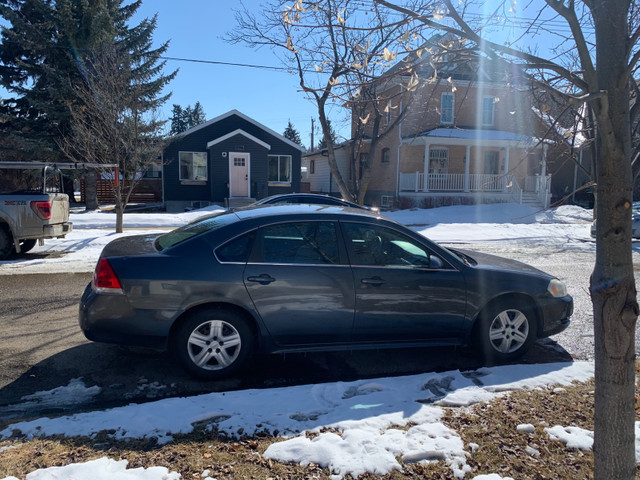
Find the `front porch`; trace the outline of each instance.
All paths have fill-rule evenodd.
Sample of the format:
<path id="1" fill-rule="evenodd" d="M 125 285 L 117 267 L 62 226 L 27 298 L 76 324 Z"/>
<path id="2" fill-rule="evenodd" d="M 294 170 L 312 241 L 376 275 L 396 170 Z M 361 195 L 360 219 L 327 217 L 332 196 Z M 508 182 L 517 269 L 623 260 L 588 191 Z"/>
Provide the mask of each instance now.
<path id="1" fill-rule="evenodd" d="M 436 197 L 453 196 L 471 198 L 480 198 L 485 202 L 505 202 L 537 204 L 542 208 L 548 208 L 551 195 L 550 189 L 551 181 L 551 175 L 542 176 L 538 175 L 524 177 L 524 187 L 513 174 L 500 175 L 490 174 L 454 174 L 413 172 L 415 173 L 400 173 L 399 182 L 399 195 L 415 197 Z"/>
<path id="2" fill-rule="evenodd" d="M 493 203 L 503 202 L 528 203 L 546 209 L 551 199 L 550 178 L 546 171 L 547 144 L 543 141 L 524 135 L 502 131 L 450 128 L 441 127 L 402 140 L 397 191 L 399 197 L 467 199 L 469 203 Z"/>

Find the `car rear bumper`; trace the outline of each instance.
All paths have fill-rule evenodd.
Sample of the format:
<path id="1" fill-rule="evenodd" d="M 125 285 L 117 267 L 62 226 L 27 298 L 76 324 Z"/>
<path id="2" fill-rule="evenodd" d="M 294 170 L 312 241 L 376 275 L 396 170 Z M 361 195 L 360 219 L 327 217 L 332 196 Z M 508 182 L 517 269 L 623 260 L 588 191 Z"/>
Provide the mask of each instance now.
<path id="1" fill-rule="evenodd" d="M 132 346 L 146 347 L 163 350 L 167 348 L 169 331 L 173 322 L 173 317 L 168 318 L 164 317 L 156 310 L 144 310 L 132 308 L 125 295 L 96 294 L 89 283 L 85 289 L 80 302 L 79 311 L 79 325 L 86 338 L 92 341 Z"/>

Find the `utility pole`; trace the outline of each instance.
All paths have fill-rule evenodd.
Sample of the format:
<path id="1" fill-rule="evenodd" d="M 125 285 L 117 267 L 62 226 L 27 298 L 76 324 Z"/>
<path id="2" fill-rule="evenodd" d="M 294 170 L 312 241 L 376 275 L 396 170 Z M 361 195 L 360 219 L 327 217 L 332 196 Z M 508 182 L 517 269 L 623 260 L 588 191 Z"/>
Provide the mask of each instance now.
<path id="1" fill-rule="evenodd" d="M 311 121 L 311 131 L 310 136 L 311 138 L 310 151 L 313 151 L 314 149 L 314 134 L 315 124 L 315 120 L 312 116 Z"/>

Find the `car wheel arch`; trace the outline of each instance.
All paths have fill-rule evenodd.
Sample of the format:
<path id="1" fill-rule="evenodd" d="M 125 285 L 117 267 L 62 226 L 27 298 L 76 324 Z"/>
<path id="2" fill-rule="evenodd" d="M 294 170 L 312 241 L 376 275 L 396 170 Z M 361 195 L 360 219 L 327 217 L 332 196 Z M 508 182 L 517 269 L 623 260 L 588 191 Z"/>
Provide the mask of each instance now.
<path id="1" fill-rule="evenodd" d="M 243 317 L 244 317 L 252 331 L 257 348 L 260 349 L 260 328 L 254 316 L 247 310 L 235 304 L 222 302 L 213 302 L 209 303 L 204 303 L 193 306 L 181 313 L 175 320 L 171 326 L 169 333 L 169 340 L 175 337 L 176 332 L 185 321 L 192 316 L 200 312 L 215 309 L 225 309 Z M 169 341 L 170 348 L 172 348 L 173 343 Z"/>
<path id="2" fill-rule="evenodd" d="M 541 329 L 541 323 L 542 319 L 540 311 L 534 298 L 522 293 L 507 293 L 494 298 L 487 302 L 477 313 L 470 332 L 469 342 L 481 356 L 483 361 L 489 364 L 508 362 L 523 355 L 536 340 Z M 499 353 L 493 350 L 487 340 L 483 339 L 484 329 L 488 328 L 494 322 L 493 316 L 498 312 L 508 310 L 520 310 L 531 321 L 530 332 L 526 341 L 514 351 Z"/>

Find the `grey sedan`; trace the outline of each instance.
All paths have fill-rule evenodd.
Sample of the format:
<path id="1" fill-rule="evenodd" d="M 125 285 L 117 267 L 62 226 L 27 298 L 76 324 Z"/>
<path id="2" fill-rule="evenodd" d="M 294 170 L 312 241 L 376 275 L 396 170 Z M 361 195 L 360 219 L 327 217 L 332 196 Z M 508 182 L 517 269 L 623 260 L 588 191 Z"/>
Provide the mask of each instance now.
<path id="1" fill-rule="evenodd" d="M 84 333 L 89 340 L 173 350 L 180 363 L 189 373 L 202 378 L 218 378 L 237 371 L 255 351 L 267 353 L 473 344 L 487 362 L 508 362 L 521 356 L 537 338 L 555 334 L 567 328 L 574 304 L 562 281 L 523 263 L 483 254 L 446 249 L 407 228 L 376 213 L 347 208 L 316 205 L 263 206 L 214 214 L 166 234 L 124 237 L 111 242 L 104 248 L 91 281 L 81 298 L 79 321 Z"/>

